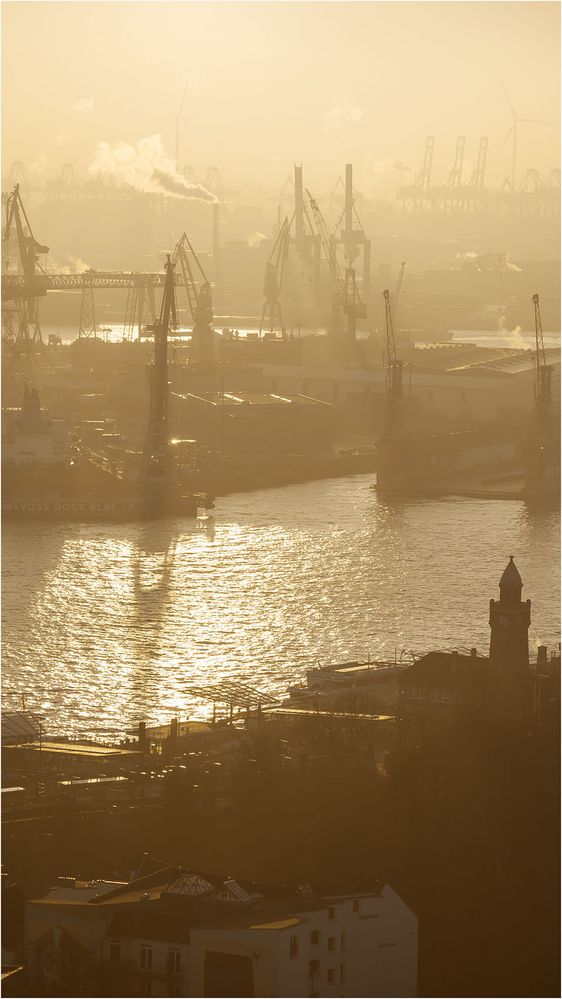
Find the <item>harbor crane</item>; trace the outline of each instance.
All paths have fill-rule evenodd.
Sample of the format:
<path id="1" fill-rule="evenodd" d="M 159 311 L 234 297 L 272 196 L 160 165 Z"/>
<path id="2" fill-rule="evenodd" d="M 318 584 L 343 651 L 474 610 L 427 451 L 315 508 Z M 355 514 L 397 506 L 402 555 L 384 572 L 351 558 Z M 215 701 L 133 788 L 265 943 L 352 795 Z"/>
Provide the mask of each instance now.
<path id="1" fill-rule="evenodd" d="M 172 258 L 172 262 L 174 266 L 179 262 L 181 269 L 187 297 L 188 309 L 192 323 L 191 361 L 212 366 L 214 362 L 213 317 L 211 286 L 199 259 L 185 231 L 176 244 Z M 197 286 L 196 276 L 197 272 L 202 282 Z"/>
<path id="2" fill-rule="evenodd" d="M 165 270 L 166 277 L 159 319 L 155 325 L 154 334 L 154 362 L 151 370 L 149 415 L 143 455 L 142 477 L 144 490 L 151 498 L 162 499 L 169 477 L 169 470 L 168 385 L 168 338 L 170 327 L 177 326 L 177 316 L 174 280 L 174 263 L 168 254 Z"/>
<path id="3" fill-rule="evenodd" d="M 286 333 L 280 299 L 288 256 L 291 225 L 287 217 L 285 217 L 276 238 L 265 269 L 264 288 L 264 301 L 261 316 L 259 333 L 261 338 L 266 315 L 269 315 L 269 333 L 272 337 L 276 328 L 275 323 L 277 318 L 279 328 L 284 340 Z"/>
<path id="4" fill-rule="evenodd" d="M 347 266 L 351 267 L 359 252 L 359 247 L 362 247 L 362 291 L 365 299 L 369 298 L 370 278 L 370 265 L 371 243 L 365 233 L 356 208 L 356 200 L 359 196 L 353 185 L 353 169 L 352 164 L 346 164 L 346 174 L 344 192 L 344 206 L 334 232 L 332 240 L 342 245 Z"/>
<path id="5" fill-rule="evenodd" d="M 27 294 L 22 295 L 18 301 L 19 321 L 15 340 L 16 344 L 43 343 L 38 312 L 37 294 L 33 294 L 39 255 L 49 253 L 49 248 L 36 241 L 20 195 L 19 184 L 16 184 L 13 190 L 6 200 L 6 219 L 2 235 L 5 265 L 9 260 L 9 246 L 14 229 L 19 259 L 19 270 L 23 276 L 24 282 L 27 287 Z"/>
<path id="6" fill-rule="evenodd" d="M 551 401 L 552 366 L 546 362 L 540 307 L 539 295 L 535 293 L 532 297 L 534 308 L 535 334 L 535 375 L 534 390 L 537 415 L 540 423 L 544 424 L 549 417 Z"/>
<path id="7" fill-rule="evenodd" d="M 398 359 L 397 354 L 390 294 L 389 290 L 384 290 L 383 295 L 385 306 L 386 336 L 386 388 L 388 404 L 389 424 L 390 435 L 396 427 L 400 426 L 402 422 L 401 401 L 403 397 L 403 390 L 402 379 L 404 362 Z"/>
<path id="8" fill-rule="evenodd" d="M 347 318 L 347 325 L 348 339 L 353 343 L 356 338 L 356 329 L 357 319 L 366 317 L 366 307 L 360 296 L 356 281 L 354 268 L 350 266 L 345 269 L 345 276 L 342 275 L 337 258 L 334 242 L 330 238 L 323 216 L 316 201 L 307 188 L 306 192 L 315 228 L 326 257 L 335 288 L 335 295 L 332 316 L 332 325 L 336 328 L 339 324 L 339 313 L 342 308 Z"/>

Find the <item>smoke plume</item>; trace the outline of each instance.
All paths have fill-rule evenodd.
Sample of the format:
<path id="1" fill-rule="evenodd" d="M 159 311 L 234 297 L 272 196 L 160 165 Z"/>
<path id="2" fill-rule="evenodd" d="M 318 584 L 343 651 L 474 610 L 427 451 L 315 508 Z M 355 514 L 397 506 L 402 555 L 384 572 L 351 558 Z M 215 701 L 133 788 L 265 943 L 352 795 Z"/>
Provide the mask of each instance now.
<path id="1" fill-rule="evenodd" d="M 267 239 L 266 235 L 258 231 L 256 231 L 248 237 L 247 241 L 247 245 L 251 248 L 255 248 L 259 246 L 263 241 Z"/>
<path id="2" fill-rule="evenodd" d="M 46 273 L 52 273 L 69 275 L 74 274 L 81 274 L 91 269 L 89 265 L 79 257 L 70 255 L 67 257 L 68 263 L 65 264 L 58 262 L 50 253 L 47 258 L 47 262 Z"/>
<path id="3" fill-rule="evenodd" d="M 92 177 L 111 176 L 118 182 L 145 193 L 160 194 L 176 198 L 200 200 L 216 204 L 218 199 L 202 185 L 191 183 L 176 170 L 174 161 L 169 158 L 164 149 L 160 134 L 140 139 L 135 145 L 123 142 L 112 146 L 105 141 L 98 144 L 93 161 L 89 168 L 89 173 Z"/>

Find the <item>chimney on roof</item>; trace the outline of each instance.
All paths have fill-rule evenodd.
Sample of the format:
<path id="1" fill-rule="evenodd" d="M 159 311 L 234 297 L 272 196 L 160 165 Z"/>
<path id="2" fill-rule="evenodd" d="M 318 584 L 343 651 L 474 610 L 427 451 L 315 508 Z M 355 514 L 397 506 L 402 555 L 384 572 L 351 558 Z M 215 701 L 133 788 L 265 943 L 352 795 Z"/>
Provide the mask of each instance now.
<path id="1" fill-rule="evenodd" d="M 470 654 L 472 658 L 477 657 L 477 650 L 474 646 L 470 650 Z"/>

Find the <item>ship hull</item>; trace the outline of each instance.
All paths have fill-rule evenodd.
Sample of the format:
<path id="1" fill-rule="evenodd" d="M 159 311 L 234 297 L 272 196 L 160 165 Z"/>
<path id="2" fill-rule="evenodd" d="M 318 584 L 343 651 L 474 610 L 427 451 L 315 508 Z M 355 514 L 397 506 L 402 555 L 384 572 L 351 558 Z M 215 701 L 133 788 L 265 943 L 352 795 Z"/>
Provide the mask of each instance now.
<path id="1" fill-rule="evenodd" d="M 195 496 L 184 496 L 172 501 L 121 499 L 107 500 L 75 499 L 63 500 L 9 499 L 3 500 L 1 506 L 2 520 L 65 522 L 129 522 L 151 520 L 166 517 L 196 517 L 199 503 Z"/>

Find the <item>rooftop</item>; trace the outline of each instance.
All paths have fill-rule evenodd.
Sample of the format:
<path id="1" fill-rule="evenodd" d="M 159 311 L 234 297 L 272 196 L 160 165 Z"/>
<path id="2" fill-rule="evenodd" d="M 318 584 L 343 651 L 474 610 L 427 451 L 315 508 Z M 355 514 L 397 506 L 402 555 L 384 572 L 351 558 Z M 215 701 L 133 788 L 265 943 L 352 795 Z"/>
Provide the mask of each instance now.
<path id="1" fill-rule="evenodd" d="M 512 376 L 527 372 L 534 372 L 534 350 L 499 347 L 479 347 L 471 345 L 445 343 L 447 344 L 428 344 L 416 347 L 410 360 L 415 370 L 427 372 L 454 374 L 472 374 L 496 376 Z M 554 348 L 547 348 L 545 352 L 547 364 L 560 365 L 561 358 L 560 351 Z"/>
<path id="2" fill-rule="evenodd" d="M 174 940 L 188 939 L 190 930 L 197 927 L 214 926 L 242 926 L 248 928 L 281 931 L 297 925 L 305 919 L 307 913 L 345 902 L 349 899 L 384 894 L 383 883 L 376 883 L 371 890 L 343 891 L 341 885 L 313 889 L 310 885 L 298 887 L 256 885 L 226 876 L 168 866 L 153 871 L 161 863 L 146 857 L 140 869 L 151 872 L 130 882 L 86 881 L 63 878 L 42 897 L 32 900 L 35 905 L 66 908 L 74 904 L 81 919 L 110 918 L 112 935 Z"/>

